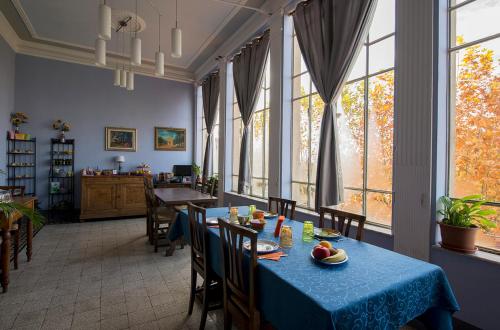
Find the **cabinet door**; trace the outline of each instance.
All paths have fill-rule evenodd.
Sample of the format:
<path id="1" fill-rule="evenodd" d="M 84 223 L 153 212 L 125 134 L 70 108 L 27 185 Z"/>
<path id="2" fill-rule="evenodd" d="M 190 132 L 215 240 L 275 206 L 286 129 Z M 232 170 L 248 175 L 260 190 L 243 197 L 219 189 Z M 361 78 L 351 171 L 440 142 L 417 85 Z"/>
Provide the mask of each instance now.
<path id="1" fill-rule="evenodd" d="M 126 212 L 126 210 L 144 210 L 145 212 L 146 206 L 144 187 L 144 183 L 123 183 L 119 185 L 121 186 L 118 201 L 119 207 Z"/>
<path id="2" fill-rule="evenodd" d="M 117 209 L 117 203 L 116 199 L 117 193 L 117 186 L 113 184 L 105 183 L 101 184 L 97 183 L 90 183 L 85 186 L 85 191 L 84 193 L 85 197 L 83 201 L 85 203 L 84 208 L 89 211 L 112 211 Z"/>

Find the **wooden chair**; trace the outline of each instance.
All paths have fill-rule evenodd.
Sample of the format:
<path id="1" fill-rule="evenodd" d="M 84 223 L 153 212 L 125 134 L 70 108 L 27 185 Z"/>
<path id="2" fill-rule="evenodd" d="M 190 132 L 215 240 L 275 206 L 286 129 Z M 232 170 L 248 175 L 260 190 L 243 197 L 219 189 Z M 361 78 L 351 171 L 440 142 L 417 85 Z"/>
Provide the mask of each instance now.
<path id="1" fill-rule="evenodd" d="M 260 317 L 256 305 L 257 301 L 256 294 L 256 282 L 257 278 L 256 274 L 257 260 L 257 232 L 243 227 L 231 224 L 223 219 L 219 218 L 218 221 L 219 225 L 221 249 L 223 264 L 224 314 L 224 329 L 231 329 L 232 325 L 232 319 L 234 314 L 238 315 L 243 318 L 249 329 L 253 330 L 260 328 Z M 250 240 L 250 254 L 245 253 L 243 247 L 243 241 Z"/>
<path id="2" fill-rule="evenodd" d="M 290 219 L 294 219 L 295 213 L 296 201 L 275 197 L 269 197 L 268 200 L 268 210 L 277 212 L 280 215 L 282 215 Z M 276 208 L 274 209 L 273 207 L 275 204 Z"/>
<path id="3" fill-rule="evenodd" d="M 146 177 L 144 178 L 145 186 L 145 193 L 147 208 L 147 223 L 148 229 L 147 229 L 150 239 L 154 245 L 154 252 L 158 252 L 158 243 L 160 238 L 167 238 L 167 245 L 175 244 L 168 240 L 167 233 L 170 226 L 173 222 L 175 218 L 175 213 L 172 209 L 165 207 L 161 207 L 154 193 L 154 189 L 150 178 Z"/>
<path id="4" fill-rule="evenodd" d="M 14 239 L 14 269 L 18 269 L 19 258 L 18 257 L 20 245 L 20 228 L 19 223 L 15 223 L 13 227 L 10 231 L 11 235 Z M 4 190 L 10 192 L 12 196 L 16 196 L 23 197 L 25 192 L 25 186 L 0 186 L 0 190 Z M 28 239 L 27 242 L 31 244 L 32 240 Z M 31 245 L 29 248 L 31 252 Z"/>
<path id="5" fill-rule="evenodd" d="M 340 209 L 336 206 L 320 206 L 320 211 L 319 228 L 325 228 L 325 214 L 329 214 L 331 217 L 331 228 L 337 230 L 344 236 L 348 237 L 350 232 L 351 224 L 353 220 L 358 222 L 358 225 L 356 233 L 356 240 L 361 241 L 363 237 L 364 225 L 366 220 L 366 216 L 364 215 L 349 212 Z"/>
<path id="6" fill-rule="evenodd" d="M 220 288 L 220 279 L 210 266 L 210 252 L 208 249 L 208 231 L 206 223 L 206 210 L 189 202 L 188 207 L 189 226 L 191 241 L 191 286 L 188 315 L 192 315 L 194 300 L 197 293 L 201 293 L 203 298 L 202 305 L 202 314 L 199 328 L 204 330 L 208 311 L 220 308 L 220 305 L 210 305 L 211 302 L 215 300 L 217 288 Z M 197 289 L 196 285 L 198 274 L 203 278 L 204 283 L 201 287 Z"/>

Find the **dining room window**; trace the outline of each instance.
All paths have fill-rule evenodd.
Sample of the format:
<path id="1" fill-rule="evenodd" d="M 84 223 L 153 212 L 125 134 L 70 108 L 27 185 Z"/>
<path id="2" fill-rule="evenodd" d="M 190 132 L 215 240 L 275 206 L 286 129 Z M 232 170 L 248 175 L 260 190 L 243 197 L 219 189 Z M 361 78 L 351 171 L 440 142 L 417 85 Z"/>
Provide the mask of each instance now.
<path id="1" fill-rule="evenodd" d="M 249 136 L 250 140 L 249 157 L 251 178 L 250 179 L 251 184 L 247 195 L 260 198 L 267 198 L 268 194 L 268 178 L 269 156 L 269 121 L 270 99 L 270 73 L 269 54 L 268 54 L 259 97 L 255 107 Z M 243 133 L 243 127 L 241 115 L 238 104 L 235 91 L 233 89 L 233 123 L 232 178 L 232 191 L 237 193 L 238 183 L 239 161 L 242 135 Z"/>
<path id="2" fill-rule="evenodd" d="M 497 215 L 492 215 L 492 220 L 496 221 L 498 227 L 490 232 L 479 232 L 476 244 L 482 248 L 500 253 L 500 115 L 500 26 L 497 21 L 500 16 L 500 0 L 479 0 L 471 1 L 449 0 L 449 50 L 449 123 L 448 192 L 450 196 L 460 198 L 466 196 L 479 194 L 489 201 L 486 206 L 497 210 Z"/>
<path id="3" fill-rule="evenodd" d="M 212 172 L 211 176 L 218 176 L 219 152 L 219 125 L 218 104 L 217 106 L 217 112 L 214 126 L 212 136 L 213 134 L 212 155 Z M 203 163 L 204 159 L 205 151 L 208 135 L 206 126 L 204 112 L 202 115 L 202 137 L 201 154 L 202 158 L 201 159 L 201 165 L 200 163 L 201 171 L 203 168 Z"/>
<path id="4" fill-rule="evenodd" d="M 344 186 L 344 204 L 347 209 L 366 214 L 369 222 L 387 227 L 391 227 L 392 209 L 393 113 L 394 97 L 395 7 L 395 0 L 379 0 L 367 37 L 353 66 L 347 81 L 337 101 L 337 120 L 340 140 L 339 144 Z M 324 104 L 311 80 L 294 33 L 293 37 L 292 94 L 292 143 L 291 147 L 292 175 L 292 197 L 302 208 L 313 209 L 315 202 L 315 183 L 321 124 Z"/>

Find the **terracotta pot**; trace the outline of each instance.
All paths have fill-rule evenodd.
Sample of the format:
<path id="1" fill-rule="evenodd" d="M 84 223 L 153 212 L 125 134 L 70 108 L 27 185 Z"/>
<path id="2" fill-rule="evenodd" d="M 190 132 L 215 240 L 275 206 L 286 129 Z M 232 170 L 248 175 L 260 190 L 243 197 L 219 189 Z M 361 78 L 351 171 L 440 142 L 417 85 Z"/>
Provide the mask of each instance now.
<path id="1" fill-rule="evenodd" d="M 442 222 L 438 222 L 441 232 L 442 241 L 441 243 L 442 247 L 460 252 L 467 253 L 475 253 L 476 249 L 475 242 L 477 233 L 479 228 L 474 226 L 469 228 L 453 226 L 445 224 Z"/>

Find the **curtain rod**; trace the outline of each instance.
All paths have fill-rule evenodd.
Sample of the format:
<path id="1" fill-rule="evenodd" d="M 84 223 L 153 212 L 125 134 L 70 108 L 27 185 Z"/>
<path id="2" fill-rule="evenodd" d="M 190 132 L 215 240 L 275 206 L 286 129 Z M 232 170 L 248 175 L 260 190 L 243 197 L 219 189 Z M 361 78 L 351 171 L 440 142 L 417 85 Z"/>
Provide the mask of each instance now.
<path id="1" fill-rule="evenodd" d="M 241 55 L 241 51 L 247 47 L 252 45 L 255 42 L 259 42 L 265 35 L 270 33 L 270 29 L 266 29 L 260 36 L 254 38 L 249 42 L 244 45 L 246 46 L 241 47 L 239 51 L 235 54 L 230 57 L 229 61 L 233 61 L 235 57 Z"/>
<path id="2" fill-rule="evenodd" d="M 310 4 L 313 0 L 304 0 L 306 1 L 302 1 L 297 4 L 294 10 L 293 10 L 286 15 L 290 16 L 293 16 L 295 13 L 298 6 L 306 6 Z"/>

